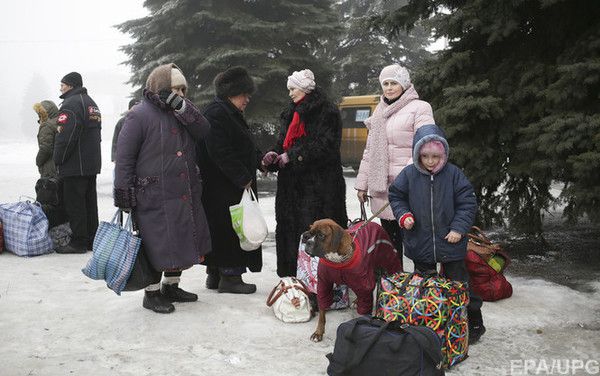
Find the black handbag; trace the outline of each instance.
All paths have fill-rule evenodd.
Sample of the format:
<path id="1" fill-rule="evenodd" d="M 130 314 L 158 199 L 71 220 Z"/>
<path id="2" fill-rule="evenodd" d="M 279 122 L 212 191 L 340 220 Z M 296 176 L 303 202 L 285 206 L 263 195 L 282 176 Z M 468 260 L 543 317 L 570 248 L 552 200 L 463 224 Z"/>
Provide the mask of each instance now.
<path id="1" fill-rule="evenodd" d="M 137 255 L 132 271 L 123 291 L 135 291 L 143 289 L 152 284 L 160 283 L 162 273 L 154 268 L 150 262 L 146 254 L 143 242 Z"/>
<path id="2" fill-rule="evenodd" d="M 337 335 L 333 353 L 326 355 L 330 362 L 326 374 L 335 376 L 340 375 L 349 376 L 368 375 L 437 376 L 444 375 L 442 364 L 441 341 L 435 332 L 427 327 L 413 326 L 391 322 L 385 322 L 379 319 L 366 317 L 360 317 L 340 324 L 337 330 Z"/>
<path id="3" fill-rule="evenodd" d="M 132 270 L 128 280 L 123 290 L 121 291 L 135 291 L 143 289 L 152 284 L 156 284 L 160 282 L 162 276 L 161 272 L 156 270 L 152 265 L 146 253 L 144 243 L 142 238 L 142 243 L 139 250 Z M 133 222 L 134 231 L 137 231 L 137 226 L 134 219 Z M 122 217 L 120 219 L 122 223 Z"/>

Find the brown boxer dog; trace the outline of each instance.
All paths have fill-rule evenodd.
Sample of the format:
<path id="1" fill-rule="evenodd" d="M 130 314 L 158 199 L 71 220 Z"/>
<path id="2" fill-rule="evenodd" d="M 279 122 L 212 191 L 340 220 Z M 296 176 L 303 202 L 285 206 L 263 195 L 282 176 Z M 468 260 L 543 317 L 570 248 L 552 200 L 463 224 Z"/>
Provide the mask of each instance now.
<path id="1" fill-rule="evenodd" d="M 314 222 L 307 231 L 302 234 L 302 239 L 305 244 L 304 251 L 311 256 L 320 258 L 318 273 L 319 284 L 317 294 L 317 299 L 328 298 L 321 295 L 325 291 L 332 296 L 333 283 L 339 283 L 342 275 L 345 282 L 354 292 L 357 296 L 357 309 L 360 314 L 370 314 L 373 303 L 372 293 L 375 286 L 375 268 L 382 268 L 389 273 L 402 272 L 402 263 L 384 229 L 376 223 L 370 222 L 363 227 L 356 226 L 347 231 L 331 219 L 322 219 Z M 319 304 L 319 316 L 316 330 L 309 338 L 315 342 L 321 341 L 325 332 L 326 316 L 326 310 Z M 356 239 L 354 242 L 352 230 L 357 231 Z"/>

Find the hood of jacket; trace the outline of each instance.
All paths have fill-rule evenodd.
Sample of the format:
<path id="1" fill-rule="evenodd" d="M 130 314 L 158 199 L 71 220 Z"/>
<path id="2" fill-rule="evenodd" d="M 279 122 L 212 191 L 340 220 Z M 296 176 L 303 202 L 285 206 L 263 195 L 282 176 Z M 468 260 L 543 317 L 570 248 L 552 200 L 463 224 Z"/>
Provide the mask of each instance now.
<path id="1" fill-rule="evenodd" d="M 449 156 L 449 145 L 446 139 L 445 134 L 441 128 L 434 124 L 428 124 L 417 129 L 413 138 L 413 148 L 412 152 L 413 162 L 415 166 L 421 173 L 430 174 L 420 163 L 420 151 L 424 144 L 430 141 L 440 141 L 444 146 L 445 154 L 445 158 L 443 158 L 443 165 L 447 163 Z M 442 166 L 438 171 L 442 169 Z"/>
<path id="2" fill-rule="evenodd" d="M 34 111 L 37 113 L 40 120 L 40 125 L 49 119 L 52 119 L 58 116 L 58 108 L 54 102 L 47 100 L 45 100 L 39 103 L 35 103 L 33 106 Z"/>

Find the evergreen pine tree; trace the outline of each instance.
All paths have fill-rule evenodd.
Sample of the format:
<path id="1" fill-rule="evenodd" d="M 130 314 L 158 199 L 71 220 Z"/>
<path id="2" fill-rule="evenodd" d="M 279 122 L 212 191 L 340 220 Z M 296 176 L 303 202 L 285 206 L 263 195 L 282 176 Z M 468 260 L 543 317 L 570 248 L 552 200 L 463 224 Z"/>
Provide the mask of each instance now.
<path id="1" fill-rule="evenodd" d="M 362 95 L 378 93 L 381 91 L 377 75 L 384 66 L 395 63 L 399 63 L 411 70 L 420 64 L 429 54 L 424 47 L 429 44 L 428 33 L 423 27 L 418 26 L 409 33 L 401 33 L 396 38 L 390 39 L 382 32 L 371 28 L 368 23 L 369 18 L 377 11 L 374 1 L 362 0 L 343 0 L 338 5 L 338 10 L 344 30 L 339 39 L 334 41 L 339 46 L 334 52 L 334 58 L 339 64 L 340 69 L 335 80 L 335 92 L 341 96 L 346 95 Z"/>
<path id="2" fill-rule="evenodd" d="M 330 62 L 331 46 L 325 42 L 335 37 L 338 30 L 337 18 L 331 6 L 331 0 L 298 0 L 294 1 L 274 0 L 218 0 L 146 0 L 144 4 L 150 11 L 150 16 L 128 21 L 117 26 L 123 32 L 131 34 L 136 42 L 122 48 L 130 58 L 127 63 L 133 67 L 132 85 L 143 87 L 150 71 L 159 64 L 173 61 L 181 68 L 189 81 L 191 98 L 199 104 L 205 104 L 215 95 L 212 81 L 216 74 L 232 66 L 239 65 L 246 67 L 256 83 L 257 89 L 247 109 L 247 115 L 251 120 L 273 122 L 289 100 L 286 87 L 287 77 L 292 71 L 308 68 L 314 72 L 318 84 L 329 91 L 335 66 Z"/>
<path id="3" fill-rule="evenodd" d="M 594 221 L 600 221 L 600 142 L 600 117 L 598 113 L 600 86 L 600 3 L 582 0 L 522 0 L 509 2 L 468 0 L 458 2 L 450 0 L 413 0 L 398 9 L 372 19 L 373 24 L 391 33 L 405 30 L 421 19 L 429 20 L 436 36 L 449 38 L 448 48 L 438 54 L 437 59 L 423 65 L 415 79 L 423 97 L 431 102 L 437 122 L 446 130 L 451 146 L 451 159 L 465 169 L 476 188 L 480 204 L 481 221 L 488 224 L 506 219 L 517 230 L 532 233 L 542 230 L 541 214 L 553 204 L 566 203 L 565 213 L 571 220 L 586 214 Z M 560 199 L 556 202 L 550 192 L 550 185 L 557 182 L 565 184 Z"/>

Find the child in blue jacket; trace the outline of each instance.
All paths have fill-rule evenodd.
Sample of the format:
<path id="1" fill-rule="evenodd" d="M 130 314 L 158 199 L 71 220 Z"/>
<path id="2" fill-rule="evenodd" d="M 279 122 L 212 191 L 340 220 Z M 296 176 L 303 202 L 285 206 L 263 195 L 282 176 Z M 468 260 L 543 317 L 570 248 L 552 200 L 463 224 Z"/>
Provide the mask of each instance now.
<path id="1" fill-rule="evenodd" d="M 403 231 L 404 254 L 414 262 L 415 269 L 423 272 L 436 269 L 436 263 L 442 263 L 444 276 L 450 279 L 465 282 L 469 282 L 469 275 L 464 261 L 467 247 L 467 234 L 474 222 L 477 209 L 477 202 L 471 183 L 458 167 L 448 162 L 449 146 L 442 130 L 437 125 L 425 125 L 418 129 L 413 140 L 413 163 L 404 168 L 389 188 L 389 202 L 395 217 Z M 469 343 L 476 343 L 485 331 L 481 313 L 482 299 L 470 291 L 470 302 L 468 306 L 469 332 Z"/>

